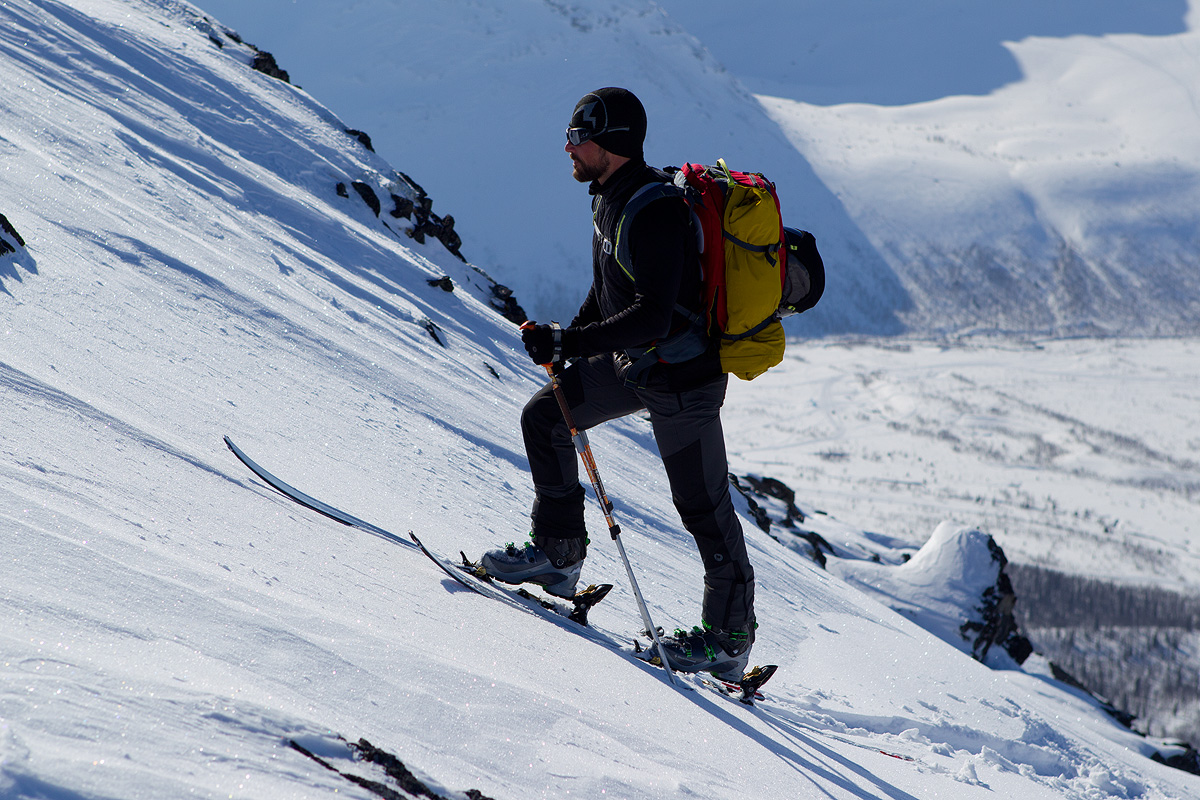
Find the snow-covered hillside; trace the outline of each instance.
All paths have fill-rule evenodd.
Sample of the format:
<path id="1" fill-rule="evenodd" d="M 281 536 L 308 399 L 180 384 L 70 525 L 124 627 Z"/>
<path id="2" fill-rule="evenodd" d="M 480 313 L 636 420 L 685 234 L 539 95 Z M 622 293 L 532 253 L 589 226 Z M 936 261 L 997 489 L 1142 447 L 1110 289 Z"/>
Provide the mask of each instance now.
<path id="1" fill-rule="evenodd" d="M 718 0 L 618 0 L 406 3 L 269 0 L 210 0 L 207 9 L 276 53 L 298 80 L 355 125 L 371 131 L 382 154 L 397 161 L 419 153 L 435 199 L 460 218 L 477 263 L 509 280 L 537 318 L 571 319 L 587 279 L 587 221 L 579 191 L 569 178 L 560 134 L 576 98 L 598 85 L 629 85 L 646 101 L 651 119 L 647 155 L 652 164 L 717 158 L 764 172 L 777 181 L 788 222 L 814 230 L 832 271 L 827 298 L 814 313 L 790 323 L 795 333 L 995 330 L 1059 335 L 1195 333 L 1200 325 L 1200 143 L 1200 49 L 1196 5 L 1183 0 L 1014 2 L 982 7 L 942 0 L 903 3 L 746 0 L 732 11 Z"/>
<path id="2" fill-rule="evenodd" d="M 777 183 L 788 221 L 817 231 L 842 268 L 822 305 L 798 324 L 797 330 L 897 333 L 902 328 L 898 315 L 906 301 L 900 280 L 756 100 L 699 42 L 650 0 L 562 3 L 543 0 L 343 3 L 330 0 L 213 1 L 204 7 L 250 40 L 273 52 L 295 82 L 327 101 L 349 125 L 368 131 L 381 154 L 420 173 L 438 211 L 454 214 L 473 261 L 505 279 L 534 318 L 569 321 L 580 306 L 591 274 L 589 197 L 571 178 L 563 133 L 577 99 L 602 85 L 630 86 L 644 102 L 648 113 L 647 161 L 659 165 L 726 158 L 730 164 L 765 172 Z"/>
<path id="3" fill-rule="evenodd" d="M 1200 485 L 1200 345 L 1193 339 L 1016 341 L 974 338 L 952 343 L 912 341 L 805 341 L 790 345 L 785 367 L 748 384 L 734 382 L 723 414 L 733 468 L 775 478 L 823 511 L 801 527 L 837 544 L 846 535 L 839 519 L 873 532 L 883 542 L 921 543 L 945 520 L 987 531 L 1004 549 L 1018 600 L 1015 612 L 1035 645 L 1091 688 L 1138 717 L 1138 729 L 1200 741 L 1200 625 L 1196 525 Z M 914 606 L 911 595 L 889 601 L 888 580 L 873 576 L 860 586 L 880 585 L 884 601 L 903 609 Z M 853 577 L 872 567 L 830 559 L 830 570 Z M 783 537 L 805 553 L 812 548 L 803 538 Z"/>
<path id="4" fill-rule="evenodd" d="M 0 7 L 0 211 L 11 224 L 0 259 L 0 394 L 6 414 L 0 442 L 0 796 L 7 798 L 378 797 L 376 783 L 403 797 L 364 743 L 362 738 L 403 760 L 437 797 L 871 797 L 1184 798 L 1200 793 L 1200 779 L 1149 759 L 1164 745 L 1121 728 L 1090 698 L 1055 681 L 1045 660 L 984 665 L 756 526 L 740 498 L 760 591 L 757 660 L 781 665 L 764 702 L 751 709 L 704 690 L 683 693 L 618 649 L 640 624 L 618 560 L 608 542 L 596 541 L 584 577 L 617 585 L 595 612 L 593 637 L 461 590 L 418 552 L 339 525 L 285 500 L 252 477 L 222 444 L 226 434 L 289 482 L 399 534 L 412 527 L 437 550 L 474 552 L 522 536 L 530 495 L 516 418 L 540 376 L 519 350 L 514 326 L 495 311 L 494 284 L 431 237 L 417 245 L 400 210 L 420 198 L 414 180 L 435 192 L 418 149 L 393 162 L 372 153 L 317 98 L 249 67 L 259 54 L 190 4 L 170 0 L 12 0 Z M 700 569 L 693 543 L 678 530 L 647 425 L 636 418 L 598 430 L 592 438 L 655 621 L 668 627 L 697 621 Z M 901 562 L 907 543 L 866 532 L 849 517 L 816 515 L 817 497 L 801 503 L 844 561 Z M 805 369 L 796 358 L 779 375 Z"/>

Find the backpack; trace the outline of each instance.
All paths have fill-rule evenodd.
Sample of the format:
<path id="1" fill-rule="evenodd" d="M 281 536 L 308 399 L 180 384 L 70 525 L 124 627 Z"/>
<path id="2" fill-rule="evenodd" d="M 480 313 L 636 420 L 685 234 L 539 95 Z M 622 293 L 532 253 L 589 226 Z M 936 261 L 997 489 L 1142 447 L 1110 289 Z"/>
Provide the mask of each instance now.
<path id="1" fill-rule="evenodd" d="M 635 361 L 635 375 L 655 362 L 675 363 L 695 357 L 707 349 L 711 337 L 717 338 L 722 371 L 749 381 L 781 362 L 786 344 L 781 317 L 807 310 L 819 300 L 824 288 L 824 268 L 811 233 L 783 226 L 774 184 L 760 174 L 731 171 L 722 158 L 714 167 L 691 163 L 667 170 L 674 182 L 646 184 L 631 196 L 618 223 L 615 247 L 617 262 L 628 273 L 629 245 L 622 235 L 637 212 L 651 201 L 670 196 L 682 197 L 690 207 L 700 255 L 703 285 L 700 310 L 676 307 L 692 324 L 685 330 L 628 355 Z"/>

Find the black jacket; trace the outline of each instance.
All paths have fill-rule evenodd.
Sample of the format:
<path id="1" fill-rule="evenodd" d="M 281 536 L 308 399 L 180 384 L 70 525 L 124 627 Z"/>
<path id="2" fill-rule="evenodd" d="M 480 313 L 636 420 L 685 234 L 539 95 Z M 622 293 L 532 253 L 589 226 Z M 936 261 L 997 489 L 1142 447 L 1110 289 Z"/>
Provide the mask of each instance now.
<path id="1" fill-rule="evenodd" d="M 580 349 L 585 356 L 609 352 L 618 352 L 618 361 L 623 360 L 625 350 L 647 346 L 689 326 L 689 320 L 676 307 L 700 312 L 702 284 L 695 235 L 690 224 L 690 211 L 680 198 L 665 198 L 653 201 L 637 213 L 628 231 L 623 233 L 630 245 L 630 275 L 621 268 L 609 243 L 616 242 L 617 225 L 628 199 L 640 188 L 650 182 L 670 182 L 670 176 L 639 161 L 631 161 L 617 170 L 603 186 L 593 182 L 588 191 L 594 195 L 593 284 L 571 327 L 580 328 Z M 682 391 L 702 385 L 722 374 L 714 347 L 709 352 L 683 363 L 654 365 L 647 384 L 650 389 Z"/>

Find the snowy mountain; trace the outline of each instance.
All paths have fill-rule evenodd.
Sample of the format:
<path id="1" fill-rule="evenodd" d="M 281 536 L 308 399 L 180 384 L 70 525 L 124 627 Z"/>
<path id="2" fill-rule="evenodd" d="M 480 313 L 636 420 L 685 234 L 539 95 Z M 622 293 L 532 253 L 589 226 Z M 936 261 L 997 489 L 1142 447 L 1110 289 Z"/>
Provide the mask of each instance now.
<path id="1" fill-rule="evenodd" d="M 891 564 L 910 587 L 948 580 L 946 562 L 986 579 L 994 558 L 942 559 L 938 549 L 986 541 L 970 525 L 942 527 L 923 552 L 907 536 L 885 536 L 804 491 L 796 500 L 807 531 L 836 549 L 822 570 L 807 543 L 758 526 L 749 497 L 737 495 L 760 588 L 758 660 L 781 668 L 753 709 L 701 688 L 681 692 L 624 651 L 640 622 L 613 547 L 595 541 L 584 578 L 616 583 L 587 633 L 462 590 L 417 551 L 341 525 L 286 500 L 253 477 L 224 447 L 225 434 L 290 483 L 400 535 L 411 528 L 442 553 L 475 552 L 521 536 L 531 495 L 516 419 L 541 377 L 523 354 L 495 283 L 432 236 L 414 240 L 427 188 L 439 220 L 458 207 L 418 147 L 394 159 L 375 152 L 316 96 L 271 76 L 264 54 L 196 7 L 174 0 L 11 0 L 0 7 L 0 211 L 9 224 L 0 234 L 0 392 L 5 410 L 0 520 L 4 569 L 0 599 L 0 798 L 414 796 L 515 798 L 541 796 L 704 797 L 1191 797 L 1200 779 L 1152 760 L 1182 753 L 1119 725 L 1094 698 L 1057 680 L 1050 662 L 1034 654 L 1020 667 L 993 650 L 983 664 L 920 614 L 898 612 L 872 584 L 871 563 Z M 648 427 L 636 417 L 596 431 L 592 439 L 655 621 L 668 628 L 697 621 L 700 567 L 692 542 L 678 529 Z M 730 393 L 731 420 L 762 402 L 783 416 L 812 370 L 897 364 L 895 352 L 829 344 L 796 351 L 779 372 Z M 857 421 L 923 437 L 928 422 L 905 405 L 923 388 L 882 379 L 860 385 L 889 401 L 887 418 L 843 405 Z M 1130 471 L 1153 463 L 1156 449 L 1073 450 L 1097 481 L 1115 461 Z M 809 437 L 783 436 L 785 420 L 761 414 L 756 429 L 796 448 L 821 447 Z M 748 443 L 730 448 L 740 473 L 768 464 Z M 946 411 L 944 421 L 986 437 L 980 418 Z M 1168 366 L 1194 364 L 1185 342 L 1162 354 Z M 1066 481 L 1066 465 L 1048 455 L 1038 474 Z M 861 493 L 872 518 L 888 498 L 874 490 Z M 1191 546 L 1182 533 L 1159 544 L 1187 557 Z M 1167 401 L 1193 411 L 1189 383 Z M 459 213 L 466 257 L 473 260 L 466 214 Z M 1053 418 L 1065 446 L 1074 423 Z M 997 438 L 1027 439 L 997 422 Z"/>
<path id="2" fill-rule="evenodd" d="M 996 331 L 1059 335 L 1196 333 L 1199 316 L 1200 145 L 1197 140 L 1200 45 L 1194 2 L 1162 0 L 1141 3 L 1019 0 L 987 8 L 943 0 L 886 4 L 865 0 L 829 3 L 746 0 L 734 12 L 717 0 L 620 0 L 415 3 L 211 0 L 206 8 L 253 40 L 266 41 L 302 84 L 355 126 L 370 131 L 382 155 L 400 163 L 419 153 L 433 198 L 458 218 L 475 262 L 509 282 L 536 318 L 571 319 L 587 280 L 587 223 L 578 189 L 568 177 L 561 132 L 577 97 L 599 85 L 629 85 L 645 100 L 650 116 L 647 158 L 658 165 L 717 159 L 764 172 L 777 183 L 788 222 L 814 230 L 833 273 L 826 303 L 791 324 L 795 334 Z"/>

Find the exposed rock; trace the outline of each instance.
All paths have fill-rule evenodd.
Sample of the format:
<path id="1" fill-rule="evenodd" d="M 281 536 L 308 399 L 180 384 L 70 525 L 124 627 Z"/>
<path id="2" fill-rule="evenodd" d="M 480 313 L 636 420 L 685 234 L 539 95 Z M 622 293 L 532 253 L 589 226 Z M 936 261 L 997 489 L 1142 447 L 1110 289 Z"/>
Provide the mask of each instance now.
<path id="1" fill-rule="evenodd" d="M 1175 752 L 1155 752 L 1150 759 L 1168 766 L 1194 774 L 1200 775 L 1200 753 L 1188 743 L 1181 743 Z"/>
<path id="2" fill-rule="evenodd" d="M 387 190 L 389 182 L 383 181 L 384 190 L 393 205 L 387 214 L 394 219 L 409 219 L 413 224 L 401 230 L 419 244 L 424 244 L 428 235 L 438 239 L 448 251 L 466 264 L 471 264 L 461 252 L 462 240 L 455 228 L 455 218 L 451 215 L 439 216 L 432 212 L 432 200 L 422 187 L 403 172 L 395 171 L 395 177 L 402 185 L 399 192 Z M 476 287 L 490 292 L 489 304 L 507 319 L 519 325 L 528 319 L 524 310 L 517 302 L 510 288 L 499 284 L 478 267 L 470 266 L 487 284 L 482 285 L 467 281 Z M 354 180 L 349 183 L 377 217 L 381 215 L 383 208 L 378 190 L 365 180 Z M 429 281 L 447 291 L 453 291 L 454 285 L 449 276 Z M 350 197 L 346 182 L 337 182 L 336 189 L 338 196 L 346 198 Z M 361 134 L 364 145 L 370 147 L 369 137 L 351 129 L 345 129 L 351 135 Z M 435 330 L 430 330 L 430 335 L 444 347 L 444 342 Z M 391 232 L 398 232 L 382 217 L 381 223 Z M 405 185 L 411 192 L 404 192 Z"/>
<path id="3" fill-rule="evenodd" d="M 411 219 L 415 204 L 411 199 L 392 193 L 390 196 L 395 207 L 389 212 L 392 217 L 397 218 Z"/>
<path id="4" fill-rule="evenodd" d="M 362 181 L 353 181 L 352 186 L 377 217 L 381 214 L 381 203 L 376 193 L 370 185 Z"/>
<path id="5" fill-rule="evenodd" d="M 528 317 L 523 309 L 516 300 L 511 288 L 494 282 L 491 287 L 492 296 L 490 304 L 495 309 L 504 317 L 515 324 L 520 325 L 527 321 Z"/>
<path id="6" fill-rule="evenodd" d="M 974 633 L 973 655 L 979 661 L 986 662 L 988 652 L 993 645 L 1000 645 L 1021 665 L 1034 650 L 1030 641 L 1018 632 L 1018 625 L 1013 615 L 1013 610 L 1017 599 L 1010 580 L 1005 571 L 1008 562 L 1001 548 L 991 536 L 987 536 L 986 543 L 993 562 L 998 565 L 997 576 L 994 584 L 983 589 L 977 610 L 982 618 L 969 620 L 962 625 L 959 632 L 969 640 Z"/>
<path id="7" fill-rule="evenodd" d="M 281 69 L 276 62 L 275 58 L 270 52 L 258 50 L 255 47 L 255 51 L 251 65 L 254 69 L 267 75 L 278 79 L 290 84 L 290 77 L 286 70 Z"/>
<path id="8" fill-rule="evenodd" d="M 365 148 L 371 152 L 375 152 L 370 136 L 363 131 L 355 129 L 351 129 L 345 129 L 345 133 L 357 139 Z"/>
<path id="9" fill-rule="evenodd" d="M 0 254 L 14 253 L 16 250 L 13 243 L 23 248 L 27 245 L 24 240 L 9 221 L 5 215 L 0 214 L 0 229 L 6 236 L 0 236 Z M 8 241 L 10 238 L 12 242 Z"/>
<path id="10" fill-rule="evenodd" d="M 1019 664 L 1023 663 L 1033 651 L 1032 644 L 1020 633 L 1012 612 L 1017 599 L 1005 570 L 1007 560 L 1001 548 L 991 536 L 977 529 L 957 527 L 943 522 L 914 557 L 894 570 L 897 579 L 911 587 L 908 591 L 899 588 L 896 594 L 925 607 L 925 612 L 915 615 L 919 624 L 952 644 L 956 638 L 967 645 L 964 649 L 981 662 L 986 663 L 991 649 L 997 645 Z M 959 621 L 951 632 L 946 625 L 955 619 Z"/>
<path id="11" fill-rule="evenodd" d="M 729 482 L 745 499 L 758 527 L 779 541 L 781 536 L 792 536 L 805 540 L 811 548 L 811 558 L 823 568 L 827 565 L 826 553 L 832 554 L 834 550 L 828 541 L 814 531 L 802 529 L 798 524 L 805 522 L 805 515 L 795 504 L 795 492 L 778 479 L 750 475 L 738 476 L 730 473 Z M 778 535 L 772 532 L 773 525 L 779 527 Z"/>
<path id="12" fill-rule="evenodd" d="M 438 344 L 444 348 L 447 346 L 439 334 L 440 334 L 440 328 L 430 319 L 426 318 L 423 322 L 423 326 L 430 335 Z"/>
<path id="13" fill-rule="evenodd" d="M 462 240 L 454 230 L 454 218 L 449 215 L 440 218 L 430 212 L 428 206 L 423 204 L 417 204 L 415 211 L 415 224 L 408 230 L 408 234 L 420 243 L 424 243 L 426 235 L 432 236 L 442 242 L 446 249 L 461 260 L 466 261 L 460 251 Z"/>

